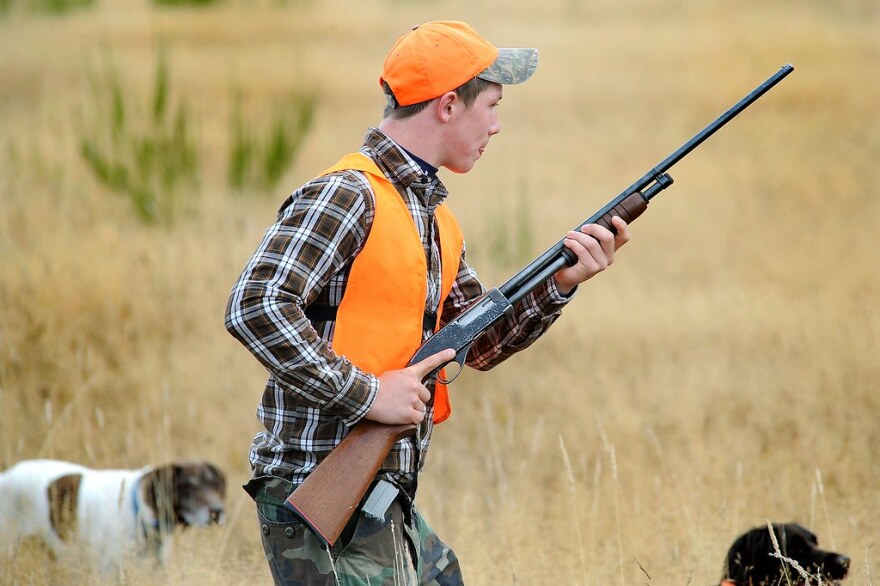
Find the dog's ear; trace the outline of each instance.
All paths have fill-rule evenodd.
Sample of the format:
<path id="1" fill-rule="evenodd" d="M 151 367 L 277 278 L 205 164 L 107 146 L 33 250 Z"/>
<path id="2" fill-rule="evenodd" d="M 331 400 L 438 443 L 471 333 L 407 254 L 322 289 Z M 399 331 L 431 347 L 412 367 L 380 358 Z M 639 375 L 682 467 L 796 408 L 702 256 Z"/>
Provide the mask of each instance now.
<path id="1" fill-rule="evenodd" d="M 198 477 L 193 473 L 197 468 L 197 464 L 193 462 L 180 460 L 182 461 L 176 461 L 169 465 L 172 474 L 173 484 L 174 507 L 176 512 L 180 502 L 191 490 L 193 485 L 198 483 Z"/>
<path id="2" fill-rule="evenodd" d="M 62 541 L 69 541 L 76 533 L 78 520 L 77 513 L 79 490 L 82 479 L 82 474 L 70 474 L 59 477 L 47 486 L 47 499 L 49 507 L 50 522 L 53 530 Z"/>
<path id="3" fill-rule="evenodd" d="M 142 497 L 142 504 L 151 510 L 156 520 L 163 529 L 169 529 L 173 526 L 174 516 L 175 471 L 173 464 L 168 464 L 151 469 L 145 472 L 140 481 L 140 489 Z"/>
<path id="4" fill-rule="evenodd" d="M 730 580 L 738 584 L 749 585 L 753 583 L 758 584 L 762 578 L 772 576 L 776 569 L 775 558 L 770 557 L 770 553 L 774 551 L 767 527 L 755 527 L 741 535 L 735 540 L 728 551 L 724 572 L 721 578 Z"/>
<path id="5" fill-rule="evenodd" d="M 805 528 L 799 525 L 791 523 L 779 526 L 778 535 L 781 550 L 784 556 L 795 560 L 803 564 L 807 562 L 811 552 L 816 549 L 817 542 L 814 534 Z"/>
<path id="6" fill-rule="evenodd" d="M 801 525 L 795 523 L 791 523 L 790 526 L 794 532 L 801 534 L 808 543 L 814 546 L 818 545 L 818 539 L 817 535 L 805 527 Z"/>

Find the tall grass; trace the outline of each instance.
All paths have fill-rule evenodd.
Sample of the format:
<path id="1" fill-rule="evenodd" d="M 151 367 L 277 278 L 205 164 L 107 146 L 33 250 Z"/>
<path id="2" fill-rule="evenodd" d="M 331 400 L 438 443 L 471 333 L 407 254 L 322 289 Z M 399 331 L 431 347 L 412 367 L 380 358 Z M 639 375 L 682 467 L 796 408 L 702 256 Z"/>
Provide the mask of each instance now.
<path id="1" fill-rule="evenodd" d="M 796 65 L 794 74 L 674 169 L 675 185 L 653 201 L 611 268 L 583 286 L 545 337 L 489 373 L 464 372 L 452 386 L 453 416 L 436 429 L 417 501 L 430 523 L 460 556 L 468 584 L 717 584 L 726 548 L 741 531 L 768 520 L 808 522 L 824 543 L 852 556 L 851 585 L 874 582 L 880 504 L 877 500 L 880 396 L 877 235 L 880 212 L 872 170 L 880 154 L 877 12 L 866 2 L 835 8 L 826 3 L 674 4 L 552 1 L 476 4 L 454 0 L 443 6 L 500 44 L 539 46 L 542 64 L 529 83 L 504 89 L 502 127 L 471 174 L 441 173 L 469 241 L 469 260 L 489 286 L 499 283 L 599 207 L 785 61 Z M 265 373 L 222 329 L 226 295 L 286 193 L 357 146 L 366 127 L 376 123 L 383 103 L 375 78 L 390 41 L 413 24 L 439 16 L 429 5 L 370 0 L 364 4 L 224 4 L 196 11 L 158 11 L 148 2 L 100 3 L 94 11 L 52 19 L 14 11 L 0 25 L 0 126 L 0 468 L 29 457 L 59 457 L 98 467 L 135 467 L 176 457 L 204 457 L 219 463 L 229 473 L 229 521 L 224 527 L 176 534 L 171 561 L 165 570 L 126 568 L 107 582 L 269 584 L 251 503 L 237 487 L 250 475 L 246 459 Z M 198 156 L 199 180 L 186 196 L 192 210 L 158 231 L 137 218 L 133 199 L 114 198 L 79 150 L 85 137 L 108 163 L 124 160 L 133 178 L 136 139 L 172 137 L 180 110 Z M 277 183 L 278 197 L 240 197 L 265 189 L 254 157 L 240 189 L 228 180 L 236 118 L 265 153 L 273 132 L 273 112 L 253 108 L 289 94 L 292 79 L 315 96 L 312 128 Z M 14 584 L 101 583 L 88 569 L 52 566 L 40 545 L 27 541 L 0 558 L 0 582 Z M 116 66 L 118 89 L 103 75 L 97 90 L 82 73 L 82 58 L 103 47 Z M 231 68 L 247 72 L 240 112 L 227 82 Z M 164 75 L 155 55 L 169 36 L 176 47 Z M 80 103 L 97 116 L 85 127 L 75 117 Z M 114 122 L 115 100 L 124 102 L 124 123 Z"/>
<path id="2" fill-rule="evenodd" d="M 152 99 L 146 109 L 143 104 L 133 104 L 132 93 L 120 79 L 115 69 L 109 67 L 103 77 L 92 76 L 92 94 L 90 102 L 98 107 L 95 116 L 83 123 L 80 151 L 83 158 L 99 180 L 113 190 L 129 199 L 137 216 L 146 223 L 170 223 L 183 208 L 181 200 L 183 188 L 195 190 L 199 168 L 198 155 L 186 101 L 181 98 L 172 104 L 168 58 L 163 50 L 157 57 Z"/>
<path id="3" fill-rule="evenodd" d="M 31 10 L 37 12 L 64 15 L 70 12 L 95 7 L 98 0 L 25 0 L 25 5 Z M 12 0 L 8 0 L 8 5 L 11 5 Z"/>
<path id="4" fill-rule="evenodd" d="M 276 105 L 271 107 L 271 118 L 266 127 L 262 129 L 246 119 L 242 110 L 240 90 L 235 95 L 233 113 L 230 125 L 232 138 L 228 166 L 228 181 L 230 186 L 239 192 L 246 189 L 257 190 L 265 195 L 274 193 L 285 173 L 295 161 L 312 126 L 316 100 L 313 94 L 293 93 Z"/>
<path id="5" fill-rule="evenodd" d="M 188 209 L 193 210 L 192 200 L 201 175 L 200 152 L 207 150 L 200 135 L 192 129 L 194 125 L 187 99 L 178 92 L 172 93 L 168 53 L 163 49 L 158 52 L 151 100 L 139 108 L 135 94 L 121 79 L 114 67 L 108 65 L 103 75 L 90 74 L 92 94 L 88 103 L 94 106 L 95 112 L 80 124 L 80 153 L 86 164 L 101 183 L 129 200 L 137 218 L 147 224 L 170 224 Z M 312 126 L 315 107 L 315 96 L 301 91 L 293 92 L 280 102 L 263 106 L 272 118 L 262 127 L 244 117 L 240 90 L 234 92 L 233 109 L 229 124 L 228 184 L 237 192 L 272 194 L 296 160 Z"/>

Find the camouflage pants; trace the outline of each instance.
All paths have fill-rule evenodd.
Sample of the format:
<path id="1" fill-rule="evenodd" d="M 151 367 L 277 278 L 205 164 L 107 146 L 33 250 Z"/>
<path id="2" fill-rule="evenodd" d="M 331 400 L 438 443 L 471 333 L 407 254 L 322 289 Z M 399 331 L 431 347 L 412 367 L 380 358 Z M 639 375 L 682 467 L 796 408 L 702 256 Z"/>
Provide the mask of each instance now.
<path id="1" fill-rule="evenodd" d="M 397 498 L 390 506 L 383 520 L 377 520 L 358 513 L 336 544 L 328 549 L 283 503 L 293 488 L 291 483 L 281 478 L 264 477 L 251 480 L 244 488 L 255 501 L 265 554 L 276 585 L 293 586 L 329 585 L 338 586 L 432 585 L 450 586 L 463 584 L 457 557 L 439 538 L 414 507 Z"/>

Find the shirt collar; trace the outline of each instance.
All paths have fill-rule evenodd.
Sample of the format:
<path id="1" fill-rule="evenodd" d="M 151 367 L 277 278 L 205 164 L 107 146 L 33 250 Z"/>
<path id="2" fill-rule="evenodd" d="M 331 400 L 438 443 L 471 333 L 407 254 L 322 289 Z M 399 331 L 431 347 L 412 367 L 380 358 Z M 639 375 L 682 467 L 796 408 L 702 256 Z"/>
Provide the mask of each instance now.
<path id="1" fill-rule="evenodd" d="M 438 169 L 432 165 L 405 148 L 401 147 L 419 166 L 424 173 L 426 175 L 432 178 L 437 175 Z"/>
<path id="2" fill-rule="evenodd" d="M 429 182 L 436 179 L 437 169 L 408 151 L 377 128 L 370 128 L 367 133 L 361 150 L 373 159 L 386 174 L 391 179 L 407 186 L 415 182 Z"/>
<path id="3" fill-rule="evenodd" d="M 377 128 L 370 128 L 367 132 L 361 151 L 375 161 L 389 180 L 402 186 L 411 189 L 422 198 L 427 197 L 426 205 L 433 206 L 443 202 L 447 194 L 447 190 L 436 174 L 436 168 L 423 161 L 405 149 Z M 430 173 L 429 169 L 434 169 L 434 173 Z M 422 163 L 428 167 L 423 167 Z"/>

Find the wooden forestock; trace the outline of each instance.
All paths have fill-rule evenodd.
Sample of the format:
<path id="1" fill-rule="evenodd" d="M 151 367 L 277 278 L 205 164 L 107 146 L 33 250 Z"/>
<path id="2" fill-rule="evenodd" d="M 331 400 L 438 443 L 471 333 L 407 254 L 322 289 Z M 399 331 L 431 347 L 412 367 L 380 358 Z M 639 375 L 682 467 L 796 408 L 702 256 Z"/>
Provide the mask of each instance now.
<path id="1" fill-rule="evenodd" d="M 641 192 L 635 192 L 626 198 L 600 218 L 594 222 L 606 228 L 616 234 L 616 231 L 611 222 L 612 217 L 616 216 L 620 217 L 629 224 L 641 215 L 647 208 L 648 202 Z"/>
<path id="2" fill-rule="evenodd" d="M 286 502 L 316 534 L 332 546 L 336 541 L 372 483 L 395 442 L 415 433 L 416 425 L 386 425 L 367 420 L 357 423 L 342 441 L 288 498 Z"/>

